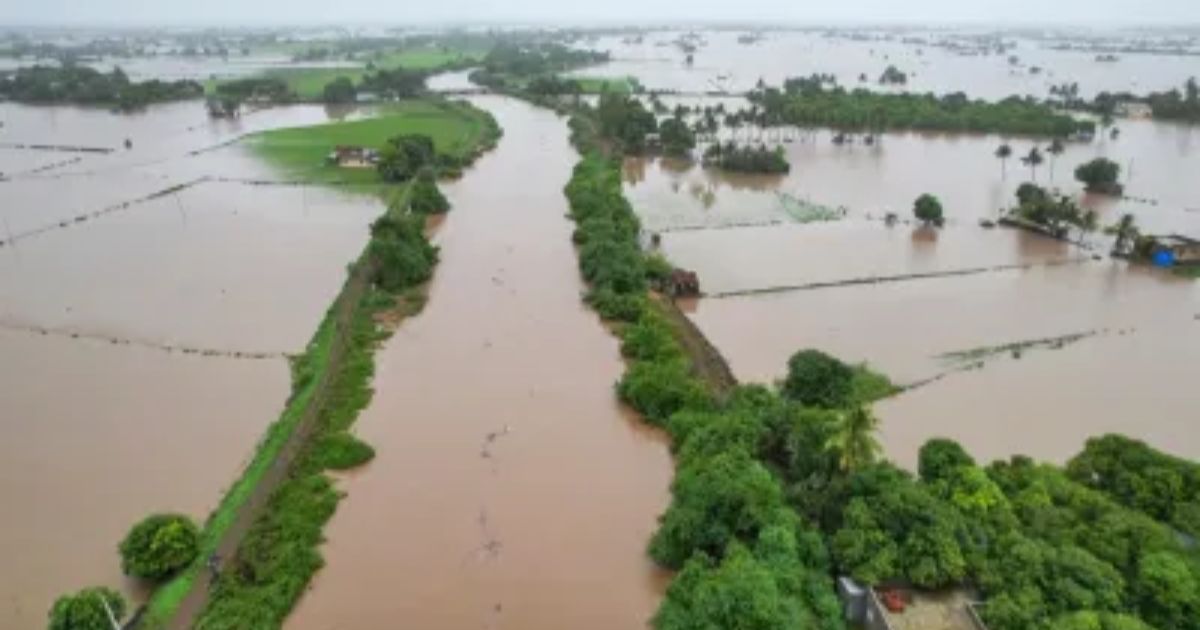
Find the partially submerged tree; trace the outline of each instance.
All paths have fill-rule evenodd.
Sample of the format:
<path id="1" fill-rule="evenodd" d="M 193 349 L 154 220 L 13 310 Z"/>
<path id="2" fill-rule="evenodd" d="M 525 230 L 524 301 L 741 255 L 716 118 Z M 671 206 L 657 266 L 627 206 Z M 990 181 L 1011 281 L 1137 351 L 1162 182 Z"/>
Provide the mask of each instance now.
<path id="1" fill-rule="evenodd" d="M 126 602 L 118 592 L 106 587 L 93 587 L 84 589 L 76 593 L 61 596 L 54 603 L 49 613 L 48 630 L 113 630 L 113 620 L 120 622 L 126 612 Z"/>
<path id="2" fill-rule="evenodd" d="M 1123 187 L 1118 181 L 1121 169 L 1119 164 L 1110 160 L 1100 157 L 1079 166 L 1075 172 L 1076 179 L 1085 184 L 1085 189 L 1090 192 L 1111 195 L 1120 195 L 1123 191 Z"/>
<path id="3" fill-rule="evenodd" d="M 848 406 L 853 400 L 853 385 L 854 373 L 852 368 L 838 359 L 819 350 L 807 349 L 794 354 L 788 361 L 788 374 L 782 385 L 782 391 L 785 396 L 808 406 L 828 408 L 840 408 Z"/>
<path id="4" fill-rule="evenodd" d="M 357 94 L 353 81 L 349 78 L 344 76 L 339 76 L 324 87 L 322 95 L 323 102 L 328 103 L 351 103 L 356 100 Z"/>
<path id="5" fill-rule="evenodd" d="M 914 215 L 916 219 L 928 225 L 932 225 L 941 226 L 944 222 L 943 209 L 940 200 L 935 196 L 928 194 L 923 194 L 914 202 Z"/>

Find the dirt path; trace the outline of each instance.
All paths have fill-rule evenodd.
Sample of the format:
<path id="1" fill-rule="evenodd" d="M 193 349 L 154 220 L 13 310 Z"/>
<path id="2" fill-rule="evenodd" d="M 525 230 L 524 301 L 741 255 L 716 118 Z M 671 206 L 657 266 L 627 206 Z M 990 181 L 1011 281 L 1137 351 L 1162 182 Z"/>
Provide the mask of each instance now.
<path id="1" fill-rule="evenodd" d="M 262 514 L 273 494 L 289 476 L 292 464 L 304 446 L 327 398 L 329 388 L 340 368 L 346 352 L 346 338 L 344 332 L 350 329 L 350 323 L 368 286 L 370 275 L 369 265 L 364 263 L 357 266 L 333 305 L 335 333 L 327 364 L 300 421 L 282 448 L 277 458 L 236 513 L 235 519 L 220 540 L 216 551 L 220 564 L 219 570 L 223 570 L 235 556 L 239 546 L 252 525 Z M 192 589 L 183 600 L 167 628 L 185 630 L 192 628 L 209 601 L 213 581 L 205 571 L 194 580 Z"/>

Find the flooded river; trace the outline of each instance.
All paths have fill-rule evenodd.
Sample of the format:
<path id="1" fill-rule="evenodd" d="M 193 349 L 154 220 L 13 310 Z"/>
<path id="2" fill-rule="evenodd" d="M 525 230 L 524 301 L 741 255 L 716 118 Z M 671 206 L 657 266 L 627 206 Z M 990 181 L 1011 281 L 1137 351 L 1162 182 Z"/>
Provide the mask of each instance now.
<path id="1" fill-rule="evenodd" d="M 519 628 L 529 630 L 642 628 L 656 606 L 665 580 L 643 551 L 668 498 L 671 464 L 664 441 L 616 403 L 612 386 L 623 370 L 617 342 L 583 304 L 563 189 L 575 160 L 564 120 L 516 101 L 488 97 L 476 102 L 494 114 L 506 133 L 500 145 L 445 190 L 454 207 L 435 237 L 442 254 L 425 311 L 404 323 L 378 356 L 375 398 L 356 425 L 358 434 L 378 450 L 373 462 L 339 484 L 348 494 L 327 530 L 326 565 L 287 625 L 291 629 L 374 628 L 402 624 L 416 628 Z"/>
<path id="2" fill-rule="evenodd" d="M 0 627 L 16 630 L 44 629 L 48 606 L 61 593 L 96 584 L 122 587 L 138 602 L 144 589 L 122 578 L 116 546 L 130 525 L 153 511 L 179 511 L 203 520 L 245 464 L 266 427 L 280 412 L 290 387 L 286 354 L 301 351 L 344 279 L 345 265 L 361 251 L 370 221 L 382 210 L 376 199 L 337 191 L 238 184 L 220 178 L 280 178 L 239 144 L 211 150 L 255 130 L 328 120 L 324 107 L 299 107 L 257 112 L 233 122 L 209 122 L 202 102 L 160 106 L 130 117 L 87 108 L 0 105 L 0 168 L 9 178 L 0 185 L 0 355 L 0 494 L 6 506 L 0 553 L 8 561 L 0 574 Z M 13 147 L 30 144 L 81 146 L 111 151 L 30 150 Z"/>

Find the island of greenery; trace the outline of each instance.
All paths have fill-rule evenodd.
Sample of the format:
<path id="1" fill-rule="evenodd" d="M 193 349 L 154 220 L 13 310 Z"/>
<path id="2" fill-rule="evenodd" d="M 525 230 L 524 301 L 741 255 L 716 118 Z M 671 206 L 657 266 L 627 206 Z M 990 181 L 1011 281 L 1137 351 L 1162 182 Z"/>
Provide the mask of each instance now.
<path id="1" fill-rule="evenodd" d="M 736 115 L 739 122 L 763 126 L 792 125 L 803 127 L 826 127 L 842 131 L 872 133 L 888 130 L 917 130 L 1047 136 L 1064 138 L 1089 137 L 1095 132 L 1095 122 L 1087 120 L 1077 120 L 1035 100 L 1012 97 L 996 102 L 973 100 L 960 93 L 938 96 L 930 94 L 883 93 L 862 89 L 849 90 L 830 83 L 826 77 L 788 79 L 782 88 L 762 87 L 748 95 L 754 107 Z"/>
<path id="2" fill-rule="evenodd" d="M 75 104 L 104 106 L 126 111 L 141 109 L 151 104 L 199 98 L 203 95 L 203 86 L 193 81 L 169 81 L 151 80 L 139 82 L 133 81 L 118 67 L 107 73 L 85 66 L 68 64 L 60 66 L 42 66 L 22 67 L 10 73 L 0 73 L 0 99 L 39 104 Z"/>

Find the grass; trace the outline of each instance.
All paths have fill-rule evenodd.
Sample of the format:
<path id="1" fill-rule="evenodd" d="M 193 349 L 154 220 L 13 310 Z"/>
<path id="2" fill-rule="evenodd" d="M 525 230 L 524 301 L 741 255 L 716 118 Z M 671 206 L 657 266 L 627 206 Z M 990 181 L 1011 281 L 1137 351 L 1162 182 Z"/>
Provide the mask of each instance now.
<path id="1" fill-rule="evenodd" d="M 605 92 L 628 94 L 634 93 L 640 86 L 639 82 L 633 77 L 603 77 L 574 76 L 570 78 L 578 83 L 583 93 L 588 94 L 597 94 Z"/>
<path id="2" fill-rule="evenodd" d="M 481 59 L 487 51 L 475 50 L 452 50 L 429 47 L 392 50 L 369 60 L 375 67 L 381 69 L 391 69 L 402 68 L 432 71 L 442 68 L 455 67 L 467 62 Z M 368 72 L 365 60 L 361 65 L 341 68 L 311 67 L 299 67 L 268 70 L 262 75 L 283 79 L 291 90 L 302 100 L 320 100 L 326 85 L 339 77 L 346 77 L 358 84 Z M 206 91 L 212 93 L 221 81 L 211 80 L 205 83 Z M 289 50 L 293 53 L 300 50 Z"/>
<path id="3" fill-rule="evenodd" d="M 391 137 L 401 134 L 418 133 L 430 136 L 438 152 L 465 160 L 496 131 L 495 123 L 488 114 L 465 104 L 426 100 L 413 100 L 386 106 L 377 117 L 367 119 L 269 131 L 258 134 L 247 140 L 248 145 L 259 155 L 291 176 L 318 182 L 336 181 L 367 184 L 379 182 L 374 168 L 343 168 L 326 163 L 326 156 L 338 145 L 353 145 L 378 149 Z"/>

